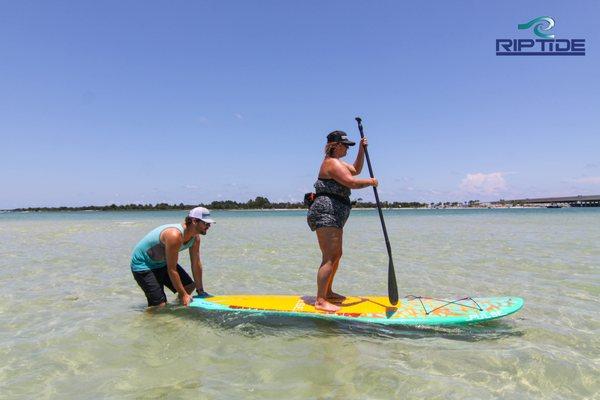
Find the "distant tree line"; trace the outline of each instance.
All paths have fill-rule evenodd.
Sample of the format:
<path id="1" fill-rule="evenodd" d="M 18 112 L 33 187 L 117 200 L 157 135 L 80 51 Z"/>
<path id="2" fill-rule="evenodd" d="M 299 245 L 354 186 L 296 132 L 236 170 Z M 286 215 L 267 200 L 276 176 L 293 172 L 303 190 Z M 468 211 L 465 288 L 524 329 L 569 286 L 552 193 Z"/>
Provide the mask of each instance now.
<path id="1" fill-rule="evenodd" d="M 479 200 L 468 200 L 470 201 L 462 202 L 440 202 L 434 203 L 436 202 L 429 203 L 430 208 L 446 208 L 469 207 L 473 207 L 477 208 L 481 206 L 481 204 Z"/>
<path id="2" fill-rule="evenodd" d="M 188 210 L 198 206 L 202 206 L 214 210 L 245 210 L 268 209 L 301 209 L 307 207 L 301 202 L 271 202 L 265 197 L 259 196 L 254 199 L 251 199 L 244 203 L 231 200 L 212 201 L 211 203 L 203 204 L 186 204 L 182 203 L 176 204 L 161 203 L 153 204 L 129 204 L 119 205 L 115 204 L 100 206 L 89 205 L 91 206 L 69 207 L 64 206 L 58 207 L 40 207 L 18 208 L 11 211 L 30 211 L 34 212 L 43 211 L 129 211 L 143 210 L 145 211 L 172 210 Z M 393 202 L 383 201 L 381 204 L 383 208 L 419 208 L 428 207 L 429 203 L 411 202 Z M 371 202 L 365 202 L 360 199 L 354 203 L 353 207 L 358 208 L 375 208 L 377 203 Z"/>

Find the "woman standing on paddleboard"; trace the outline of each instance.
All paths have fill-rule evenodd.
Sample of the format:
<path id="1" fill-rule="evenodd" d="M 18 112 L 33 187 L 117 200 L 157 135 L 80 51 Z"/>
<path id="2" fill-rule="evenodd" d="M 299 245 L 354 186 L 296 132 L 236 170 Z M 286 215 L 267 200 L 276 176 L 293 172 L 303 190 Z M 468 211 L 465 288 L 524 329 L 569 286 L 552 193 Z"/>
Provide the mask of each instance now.
<path id="1" fill-rule="evenodd" d="M 350 197 L 351 189 L 359 189 L 379 185 L 376 178 L 358 178 L 354 176 L 361 173 L 364 161 L 364 149 L 367 145 L 367 139 L 363 138 L 354 164 L 349 164 L 341 160 L 347 153 L 349 147 L 356 144 L 348 139 L 346 133 L 342 131 L 333 131 L 327 137 L 327 143 L 325 147 L 325 157 L 321 165 L 317 180 L 314 184 L 316 195 L 308 210 L 307 221 L 311 230 L 316 232 L 322 255 L 322 261 L 317 274 L 317 295 L 315 303 L 315 309 L 331 312 L 337 312 L 340 308 L 330 302 L 342 301 L 345 297 L 332 291 L 332 283 L 342 255 L 342 248 L 343 228 L 350 213 L 351 206 Z"/>

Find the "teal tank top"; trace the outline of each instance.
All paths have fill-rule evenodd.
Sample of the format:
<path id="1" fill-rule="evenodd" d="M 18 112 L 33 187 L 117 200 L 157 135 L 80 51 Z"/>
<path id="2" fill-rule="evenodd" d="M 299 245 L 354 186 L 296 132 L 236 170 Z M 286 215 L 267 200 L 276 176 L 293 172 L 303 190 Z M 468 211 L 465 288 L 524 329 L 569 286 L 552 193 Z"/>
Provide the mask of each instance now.
<path id="1" fill-rule="evenodd" d="M 131 270 L 135 272 L 142 272 L 164 267 L 167 265 L 166 261 L 165 246 L 160 240 L 160 236 L 163 231 L 168 228 L 177 228 L 183 236 L 184 230 L 181 224 L 168 224 L 157 227 L 150 232 L 134 247 L 131 259 Z M 195 236 L 186 243 L 183 243 L 179 250 L 180 252 L 191 247 L 195 242 Z"/>

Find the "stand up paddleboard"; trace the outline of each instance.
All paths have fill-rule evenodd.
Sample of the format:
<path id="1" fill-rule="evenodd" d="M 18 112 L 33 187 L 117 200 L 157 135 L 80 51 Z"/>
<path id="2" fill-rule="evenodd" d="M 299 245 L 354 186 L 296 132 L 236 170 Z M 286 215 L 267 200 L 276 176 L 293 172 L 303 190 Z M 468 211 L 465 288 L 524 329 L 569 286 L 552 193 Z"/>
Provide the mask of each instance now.
<path id="1" fill-rule="evenodd" d="M 337 313 L 328 313 L 314 309 L 315 296 L 279 295 L 226 295 L 222 296 L 195 297 L 189 306 L 211 311 L 230 312 L 259 315 L 293 317 L 302 317 L 350 321 L 374 324 L 414 326 L 439 326 L 471 324 L 500 318 L 516 312 L 522 308 L 524 303 L 523 299 L 518 297 L 468 297 L 456 299 L 438 299 L 429 297 L 409 296 L 400 299 L 397 305 L 392 305 L 387 297 L 373 296 L 349 296 L 342 303 L 334 303 L 341 307 Z"/>

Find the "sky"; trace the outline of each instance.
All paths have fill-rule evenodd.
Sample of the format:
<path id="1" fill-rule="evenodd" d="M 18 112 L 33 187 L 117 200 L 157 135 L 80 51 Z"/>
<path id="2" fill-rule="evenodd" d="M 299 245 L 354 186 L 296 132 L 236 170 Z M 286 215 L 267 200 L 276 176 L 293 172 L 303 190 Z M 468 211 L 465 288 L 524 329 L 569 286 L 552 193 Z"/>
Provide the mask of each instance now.
<path id="1" fill-rule="evenodd" d="M 462 201 L 600 194 L 600 56 L 599 1 L 584 1 L 316 1 L 25 1 L 0 1 L 0 209 L 42 206 L 73 206 L 159 202 L 195 204 L 227 199 L 243 201 L 262 195 L 273 201 L 300 201 L 312 188 L 322 157 L 327 132 L 344 129 L 353 140 L 360 138 L 354 117 L 361 116 L 382 201 Z M 556 23 L 552 31 L 558 38 L 585 38 L 587 55 L 575 57 L 502 57 L 494 55 L 496 38 L 535 38 L 531 30 L 517 30 L 517 26 L 540 16 L 551 16 Z M 353 198 L 373 199 L 371 188 L 353 191 Z M 345 160 L 352 163 L 357 152 L 354 146 Z"/>

